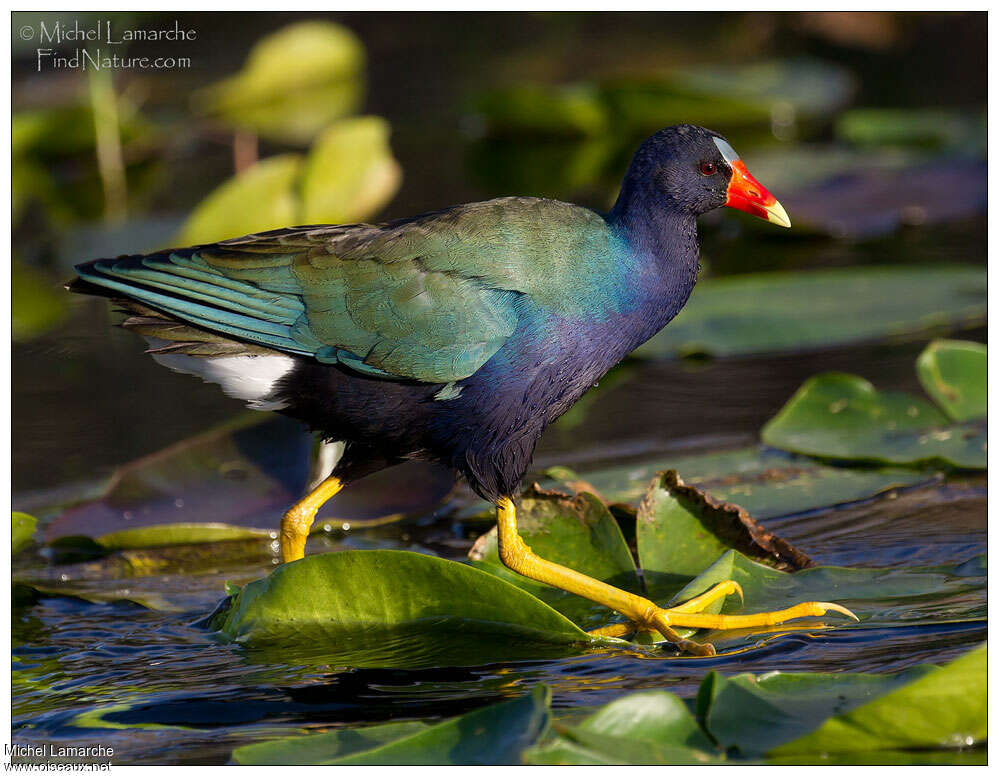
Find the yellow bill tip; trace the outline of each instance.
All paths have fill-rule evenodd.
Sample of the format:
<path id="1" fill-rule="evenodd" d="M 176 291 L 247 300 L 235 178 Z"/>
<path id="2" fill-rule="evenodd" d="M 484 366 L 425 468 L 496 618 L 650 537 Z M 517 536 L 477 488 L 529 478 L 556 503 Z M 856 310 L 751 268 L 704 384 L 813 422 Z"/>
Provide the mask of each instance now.
<path id="1" fill-rule="evenodd" d="M 791 228 L 791 222 L 783 206 L 778 202 L 773 202 L 775 203 L 764 208 L 767 214 L 767 220 L 770 222 L 786 228 Z"/>

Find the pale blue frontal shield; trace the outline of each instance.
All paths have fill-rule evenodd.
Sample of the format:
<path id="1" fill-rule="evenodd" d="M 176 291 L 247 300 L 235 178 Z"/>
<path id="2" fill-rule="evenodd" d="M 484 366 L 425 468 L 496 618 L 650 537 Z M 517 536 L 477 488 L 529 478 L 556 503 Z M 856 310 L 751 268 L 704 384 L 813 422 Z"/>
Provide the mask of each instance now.
<path id="1" fill-rule="evenodd" d="M 722 138 L 718 137 L 713 137 L 714 142 L 725 161 L 730 164 L 740 159 L 739 155 L 734 150 L 728 142 Z"/>

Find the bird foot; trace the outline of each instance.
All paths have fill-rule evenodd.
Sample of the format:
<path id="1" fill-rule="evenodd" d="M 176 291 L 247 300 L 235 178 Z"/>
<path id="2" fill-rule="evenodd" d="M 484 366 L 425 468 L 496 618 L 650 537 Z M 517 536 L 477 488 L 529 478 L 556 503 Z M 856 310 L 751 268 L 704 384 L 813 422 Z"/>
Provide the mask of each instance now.
<path id="1" fill-rule="evenodd" d="M 714 586 L 704 593 L 672 608 L 652 607 L 638 620 L 608 626 L 588 632 L 593 636 L 622 637 L 639 632 L 657 632 L 684 652 L 700 656 L 713 656 L 716 651 L 711 643 L 701 643 L 683 638 L 675 631 L 673 627 L 725 630 L 777 625 L 796 618 L 821 616 L 833 611 L 859 622 L 857 616 L 848 609 L 838 604 L 826 602 L 804 602 L 783 610 L 742 615 L 722 615 L 703 612 L 709 605 L 721 598 L 736 593 L 743 600 L 743 593 L 739 584 L 732 580 L 726 580 Z"/>

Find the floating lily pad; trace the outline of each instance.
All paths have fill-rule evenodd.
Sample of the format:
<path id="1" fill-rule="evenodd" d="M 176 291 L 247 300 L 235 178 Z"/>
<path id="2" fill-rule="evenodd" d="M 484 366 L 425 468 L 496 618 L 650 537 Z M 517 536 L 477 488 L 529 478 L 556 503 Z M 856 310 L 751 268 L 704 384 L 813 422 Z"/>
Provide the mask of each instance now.
<path id="1" fill-rule="evenodd" d="M 34 517 L 25 513 L 16 511 L 12 513 L 12 553 L 16 553 L 28 545 L 32 540 L 35 530 L 37 521 Z"/>
<path id="2" fill-rule="evenodd" d="M 782 572 L 751 560 L 731 549 L 673 597 L 668 604 L 677 604 L 701 594 L 717 583 L 731 579 L 741 585 L 746 601 L 742 604 L 737 595 L 712 604 L 712 610 L 728 614 L 780 610 L 802 602 L 815 601 L 835 602 L 851 609 L 860 619 L 864 628 L 877 627 L 887 628 L 937 623 L 943 618 L 950 622 L 985 620 L 984 576 L 982 570 L 968 576 L 958 574 L 960 565 L 924 568 L 869 568 L 815 567 L 793 573 Z M 777 631 L 797 628 L 793 622 L 781 627 L 766 627 L 758 629 L 713 631 L 699 634 L 695 639 L 712 642 L 720 650 L 756 643 L 760 631 Z M 856 627 L 842 616 L 831 614 L 820 619 L 823 624 L 845 628 Z M 658 569 L 647 570 L 653 580 Z M 899 602 L 907 603 L 903 613 Z M 798 622 L 815 624 L 814 619 Z"/>
<path id="3" fill-rule="evenodd" d="M 599 469 L 568 477 L 572 482 L 581 479 L 609 503 L 637 504 L 645 495 L 656 473 L 668 469 L 675 469 L 688 485 L 695 486 L 716 500 L 733 502 L 746 509 L 751 515 L 760 520 L 863 500 L 894 488 L 912 485 L 929 480 L 927 474 L 899 468 L 876 468 L 860 469 L 828 466 L 803 456 L 797 456 L 759 446 L 754 446 L 724 452 L 654 458 L 630 464 Z M 563 478 L 551 486 L 577 489 Z"/>
<path id="4" fill-rule="evenodd" d="M 806 674 L 774 672 L 759 676 L 744 674 L 728 678 L 714 672 L 702 682 L 698 703 L 707 707 L 703 723 L 723 749 L 736 748 L 743 758 L 759 756 L 816 729 L 830 717 L 845 713 L 923 676 L 932 669 L 928 667 L 917 668 L 890 675 L 860 674 Z"/>
<path id="5" fill-rule="evenodd" d="M 363 94 L 364 49 L 357 37 L 343 26 L 327 21 L 314 20 L 292 24 L 261 40 L 252 49 L 242 70 L 236 75 L 204 89 L 195 95 L 195 103 L 203 110 L 236 126 L 279 141 L 306 143 L 332 122 L 355 111 L 359 107 Z"/>
<path id="6" fill-rule="evenodd" d="M 518 503 L 517 518 L 519 533 L 532 550 L 546 560 L 568 566 L 584 574 L 634 592 L 640 591 L 635 564 L 617 522 L 600 500 L 591 494 L 581 493 L 573 497 L 555 492 L 547 492 L 534 487 L 525 492 Z M 469 555 L 474 565 L 529 592 L 585 628 L 594 628 L 604 625 L 613 612 L 576 595 L 530 580 L 507 569 L 499 559 L 496 534 L 494 529 L 478 540 Z"/>
<path id="7" fill-rule="evenodd" d="M 763 442 L 774 447 L 822 458 L 874 464 L 937 465 L 970 469 L 984 469 L 987 463 L 985 430 L 982 425 L 968 424 L 952 425 L 949 419 L 929 403 L 901 392 L 880 392 L 869 382 L 860 377 L 839 373 L 827 373 L 808 380 L 761 432 Z"/>
<path id="8" fill-rule="evenodd" d="M 576 765 L 597 764 L 660 765 L 664 764 L 677 765 L 721 764 L 725 759 L 718 753 L 709 754 L 696 749 L 661 741 L 652 741 L 592 733 L 582 733 L 566 728 L 562 737 L 533 749 L 524 754 L 526 762 L 535 765 Z"/>
<path id="9" fill-rule="evenodd" d="M 383 745 L 407 738 L 428 729 L 430 724 L 420 721 L 403 722 L 338 730 L 307 736 L 294 736 L 247 745 L 234 749 L 232 756 L 233 763 L 243 765 L 314 765 L 327 764 L 341 758 L 375 749 Z"/>
<path id="10" fill-rule="evenodd" d="M 987 349 L 985 345 L 968 341 L 934 340 L 920 355 L 916 364 L 917 373 L 924 390 L 951 419 L 960 422 L 987 417 Z"/>
<path id="11" fill-rule="evenodd" d="M 102 495 L 64 511 L 46 528 L 45 541 L 67 545 L 84 537 L 104 550 L 170 544 L 186 544 L 268 537 L 277 531 L 282 513 L 306 491 L 309 479 L 314 439 L 299 423 L 282 417 L 247 413 L 234 421 L 121 467 L 111 478 Z M 453 477 L 443 468 L 413 461 L 367 478 L 325 505 L 316 522 L 315 531 L 320 531 L 334 519 L 337 525 L 429 510 L 439 503 L 453 487 Z"/>
<path id="12" fill-rule="evenodd" d="M 154 525 L 136 529 L 128 529 L 112 532 L 101 536 L 98 541 L 103 547 L 112 550 L 126 548 L 143 548 L 169 545 L 207 543 L 260 538 L 277 538 L 277 530 L 255 529 L 229 525 L 222 523 L 175 523 L 177 524 Z"/>
<path id="13" fill-rule="evenodd" d="M 518 699 L 486 707 L 434 725 L 415 722 L 392 723 L 383 725 L 259 743 L 238 748 L 233 753 L 233 761 L 245 765 L 325 764 L 348 765 L 492 765 L 519 764 L 521 752 L 535 742 L 548 726 L 550 694 L 546 686 L 538 685 L 528 694 Z"/>
<path id="14" fill-rule="evenodd" d="M 314 647 L 331 660 L 362 645 L 369 649 L 372 635 L 396 651 L 417 651 L 419 642 L 432 630 L 437 651 L 449 646 L 440 643 L 474 634 L 480 649 L 490 653 L 482 638 L 508 657 L 529 653 L 538 642 L 565 646 L 590 642 L 588 635 L 559 613 L 514 585 L 466 565 L 406 551 L 371 550 L 342 552 L 313 556 L 279 567 L 267 577 L 244 586 L 208 623 L 220 636 L 256 647 L 272 645 Z M 395 659 L 414 659 L 405 653 Z"/>
<path id="15" fill-rule="evenodd" d="M 869 239 L 887 235 L 902 226 L 920 226 L 966 220 L 985 213 L 987 202 L 987 170 L 984 160 L 948 159 L 893 171 L 857 169 L 814 185 L 794 191 L 781 199 L 799 229 L 803 227 L 829 234 L 834 237 L 855 240 Z"/>
<path id="16" fill-rule="evenodd" d="M 667 571 L 672 574 L 697 575 L 729 548 L 737 548 L 744 554 L 782 570 L 791 571 L 815 565 L 807 556 L 753 520 L 746 510 L 730 503 L 717 501 L 680 479 L 674 469 L 657 476 L 638 508 L 636 533 L 638 552 L 643 569 Z"/>
<path id="17" fill-rule="evenodd" d="M 684 702 L 673 694 L 663 691 L 645 691 L 627 695 L 600 708 L 576 726 L 559 726 L 561 737 L 610 762 L 633 764 L 687 763 L 692 764 L 715 762 L 722 760 L 715 747 L 703 732 Z M 544 750 L 527 755 L 530 763 L 553 762 L 550 749 L 546 756 Z"/>
<path id="18" fill-rule="evenodd" d="M 857 267 L 791 273 L 785 272 L 761 273 L 706 280 L 698 284 L 684 310 L 664 330 L 634 352 L 639 358 L 663 358 L 695 353 L 723 356 L 811 349 L 890 338 L 914 338 L 933 330 L 965 327 L 985 322 L 987 309 L 985 268 L 952 266 L 932 268 L 912 267 Z"/>
<path id="19" fill-rule="evenodd" d="M 182 609 L 154 590 L 145 589 L 140 591 L 125 585 L 108 585 L 90 581 L 69 581 L 71 582 L 25 580 L 15 579 L 12 583 L 14 602 L 20 605 L 31 605 L 43 598 L 63 598 L 74 599 L 93 604 L 112 604 L 125 603 L 163 612 L 178 611 Z"/>
<path id="20" fill-rule="evenodd" d="M 814 753 L 834 753 L 881 750 L 966 748 L 984 743 L 987 735 L 987 651 L 984 645 L 944 667 L 929 669 L 907 684 L 852 710 L 835 710 L 837 714 L 824 722 L 819 728 L 771 751 L 774 756 Z"/>
<path id="21" fill-rule="evenodd" d="M 743 674 L 728 678 L 712 671 L 702 681 L 695 701 L 699 727 L 681 699 L 665 691 L 645 691 L 629 694 L 598 709 L 579 725 L 554 724 L 557 733 L 524 753 L 527 764 L 680 764 L 720 762 L 726 753 L 730 763 L 765 760 L 773 764 L 842 762 L 867 763 L 903 764 L 980 762 L 982 756 L 955 751 L 984 743 L 986 719 L 986 654 L 984 645 L 943 668 L 924 665 L 893 675 L 794 673 Z"/>

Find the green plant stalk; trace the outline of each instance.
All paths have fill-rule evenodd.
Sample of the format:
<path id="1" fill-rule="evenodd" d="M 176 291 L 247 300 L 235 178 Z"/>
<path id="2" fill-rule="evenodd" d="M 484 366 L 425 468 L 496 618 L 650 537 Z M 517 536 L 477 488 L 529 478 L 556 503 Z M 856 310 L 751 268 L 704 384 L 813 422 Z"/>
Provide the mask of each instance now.
<path id="1" fill-rule="evenodd" d="M 88 84 L 95 129 L 95 151 L 105 199 L 105 220 L 110 223 L 121 223 L 127 215 L 127 184 L 120 135 L 118 105 L 110 73 L 96 69 L 88 71 Z"/>

